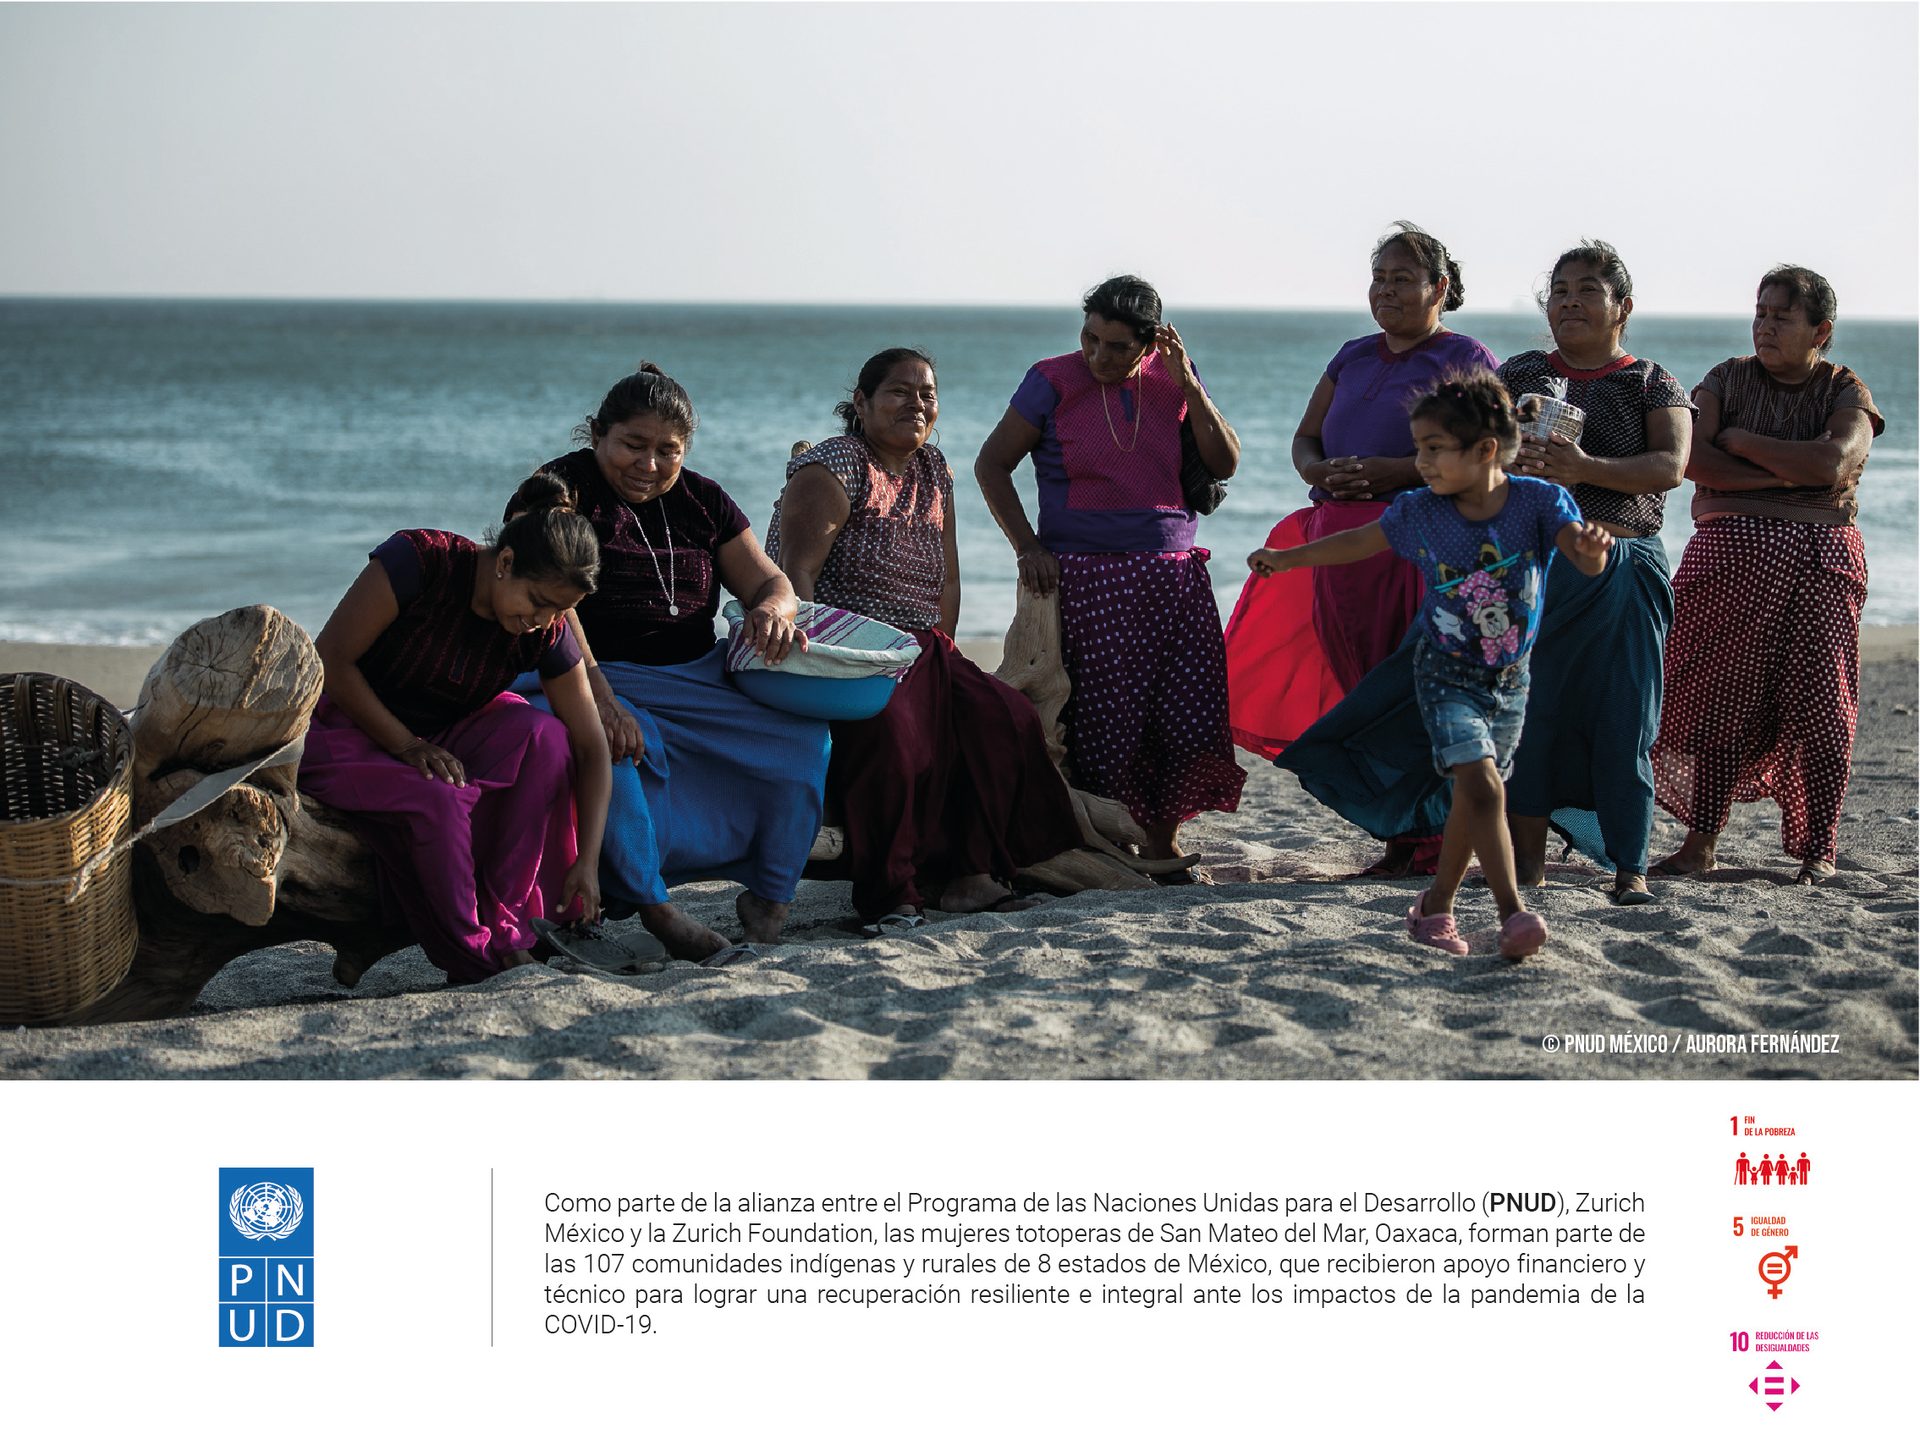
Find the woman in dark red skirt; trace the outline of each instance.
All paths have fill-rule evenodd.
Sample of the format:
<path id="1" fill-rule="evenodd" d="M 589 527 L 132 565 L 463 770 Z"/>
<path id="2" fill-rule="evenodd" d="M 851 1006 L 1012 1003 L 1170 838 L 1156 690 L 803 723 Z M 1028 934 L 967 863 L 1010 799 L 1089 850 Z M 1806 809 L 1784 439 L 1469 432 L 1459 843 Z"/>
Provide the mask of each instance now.
<path id="1" fill-rule="evenodd" d="M 518 517 L 485 546 L 440 530 L 403 530 L 381 544 L 316 641 L 325 669 L 325 694 L 310 726 L 299 777 L 300 789 L 346 814 L 374 853 L 383 896 L 401 913 L 428 959 L 459 984 L 533 961 L 534 921 L 579 907 L 584 919 L 598 918 L 597 872 L 610 783 L 609 751 L 564 614 L 592 589 L 598 565 L 597 538 L 582 516 L 546 507 Z M 517 675 L 538 670 L 555 714 L 546 715 L 507 691 Z"/>
<path id="2" fill-rule="evenodd" d="M 1081 845 L 1065 782 L 1049 758 L 1039 718 L 1028 699 L 969 662 L 952 642 L 960 597 L 951 468 L 929 438 L 939 408 L 933 361 L 917 350 L 893 349 L 872 357 L 862 369 L 851 400 L 836 407 L 847 431 L 795 457 L 768 532 L 767 550 L 791 579 L 797 596 L 873 617 L 913 634 L 923 650 L 884 710 L 872 720 L 835 723 L 826 792 L 843 814 L 856 907 L 875 933 L 920 926 L 927 906 L 958 912 L 1022 908 L 1010 885 L 1016 871 Z"/>
<path id="3" fill-rule="evenodd" d="M 1752 325 L 1755 353 L 1716 365 L 1693 393 L 1699 411 L 1686 475 L 1695 482 L 1695 531 L 1674 581 L 1675 619 L 1665 658 L 1666 703 L 1652 756 L 1658 800 L 1690 829 L 1682 848 L 1653 868 L 1656 874 L 1678 876 L 1710 871 L 1732 803 L 1772 798 L 1781 806 L 1783 850 L 1801 863 L 1800 881 L 1811 884 L 1832 874 L 1857 716 L 1858 630 L 1868 577 L 1857 517 L 1859 479 L 1882 421 L 1866 386 L 1851 371 L 1826 359 L 1835 313 L 1835 294 L 1825 278 L 1801 267 L 1781 267 L 1762 277 Z"/>

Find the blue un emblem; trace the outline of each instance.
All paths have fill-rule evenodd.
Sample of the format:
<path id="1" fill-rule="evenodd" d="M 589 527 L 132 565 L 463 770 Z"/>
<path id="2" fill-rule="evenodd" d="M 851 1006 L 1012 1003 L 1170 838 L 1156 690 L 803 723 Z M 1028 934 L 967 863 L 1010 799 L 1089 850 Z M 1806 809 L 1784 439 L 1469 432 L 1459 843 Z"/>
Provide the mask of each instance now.
<path id="1" fill-rule="evenodd" d="M 220 1168 L 220 1346 L 312 1347 L 314 1326 L 313 1260 L 314 1206 L 312 1168 Z"/>

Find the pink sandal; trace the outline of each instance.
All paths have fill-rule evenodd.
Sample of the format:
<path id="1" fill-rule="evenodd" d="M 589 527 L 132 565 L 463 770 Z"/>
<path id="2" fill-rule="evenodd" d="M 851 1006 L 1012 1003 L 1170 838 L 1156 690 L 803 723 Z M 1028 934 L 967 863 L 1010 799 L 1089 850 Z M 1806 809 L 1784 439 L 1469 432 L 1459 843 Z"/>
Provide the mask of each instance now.
<path id="1" fill-rule="evenodd" d="M 1514 913 L 1502 924 L 1499 934 L 1499 951 L 1504 958 L 1517 960 L 1533 955 L 1543 946 L 1548 938 L 1548 927 L 1540 916 L 1532 912 L 1522 910 Z"/>
<path id="2" fill-rule="evenodd" d="M 1406 923 L 1409 934 L 1418 942 L 1457 955 L 1468 954 L 1469 947 L 1459 934 L 1452 912 L 1435 915 L 1423 914 L 1427 893 L 1423 891 L 1407 914 Z"/>

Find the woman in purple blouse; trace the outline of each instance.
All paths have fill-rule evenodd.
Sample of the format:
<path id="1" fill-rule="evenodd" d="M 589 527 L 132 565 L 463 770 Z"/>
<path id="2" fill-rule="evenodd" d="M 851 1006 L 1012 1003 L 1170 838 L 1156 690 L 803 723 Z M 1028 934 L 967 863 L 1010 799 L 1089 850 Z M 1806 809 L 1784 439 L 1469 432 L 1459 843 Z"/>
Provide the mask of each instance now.
<path id="1" fill-rule="evenodd" d="M 1400 492 L 1420 486 L 1408 416 L 1410 402 L 1446 371 L 1495 367 L 1495 357 L 1479 342 L 1444 328 L 1441 314 L 1461 308 L 1465 296 L 1459 264 L 1438 239 L 1403 222 L 1379 241 L 1372 254 L 1368 304 L 1379 331 L 1351 340 L 1337 351 L 1313 392 L 1293 440 L 1292 463 L 1309 489 L 1310 506 L 1281 520 L 1268 539 L 1269 548 L 1302 544 L 1375 522 Z M 1228 629 L 1226 642 L 1234 740 L 1273 759 L 1400 644 L 1420 606 L 1424 586 L 1414 565 L 1388 551 L 1360 564 L 1298 572 L 1279 583 L 1247 584 Z M 1414 837 L 1401 837 L 1368 873 L 1432 872 L 1438 838 L 1417 849 Z"/>
<path id="2" fill-rule="evenodd" d="M 1202 810 L 1236 810 L 1246 773 L 1236 763 L 1227 723 L 1226 680 L 1220 625 L 1206 564 L 1210 552 L 1195 545 L 1198 516 L 1186 504 L 1182 483 L 1183 427 L 1211 475 L 1226 479 L 1238 468 L 1239 440 L 1203 387 L 1175 328 L 1164 324 L 1160 295 L 1139 277 L 1119 275 L 1086 294 L 1079 349 L 1033 365 L 976 460 L 975 474 L 997 522 L 1017 553 L 1021 583 L 1041 594 L 1060 593 L 1062 658 L 1073 688 L 1064 714 L 1073 779 L 1082 789 L 1123 802 L 1147 836 L 1149 858 L 1176 857 L 1178 826 Z M 1011 474 L 1031 454 L 1037 480 L 1040 528 L 1031 527 Z"/>

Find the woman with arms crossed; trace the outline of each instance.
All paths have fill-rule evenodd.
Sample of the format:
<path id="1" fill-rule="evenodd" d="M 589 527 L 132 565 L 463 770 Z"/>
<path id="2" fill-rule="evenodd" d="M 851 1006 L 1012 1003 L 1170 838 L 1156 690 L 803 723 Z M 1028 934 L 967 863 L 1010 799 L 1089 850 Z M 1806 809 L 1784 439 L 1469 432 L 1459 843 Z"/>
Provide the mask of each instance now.
<path id="1" fill-rule="evenodd" d="M 1873 438 L 1885 427 L 1866 385 L 1851 371 L 1826 359 L 1837 306 L 1831 284 L 1805 267 L 1782 266 L 1761 278 L 1752 327 L 1754 354 L 1717 365 L 1693 392 L 1699 411 L 1687 471 L 1696 486 L 1692 512 L 1697 525 L 1674 580 L 1675 622 L 1666 653 L 1666 700 L 1652 761 L 1661 804 L 1690 828 L 1682 848 L 1652 869 L 1656 875 L 1684 876 L 1709 871 L 1733 802 L 1774 798 L 1780 806 L 1784 851 L 1801 862 L 1800 881 L 1813 884 L 1832 875 L 1858 709 L 1858 633 L 1868 576 L 1857 516 L 1859 483 Z"/>

